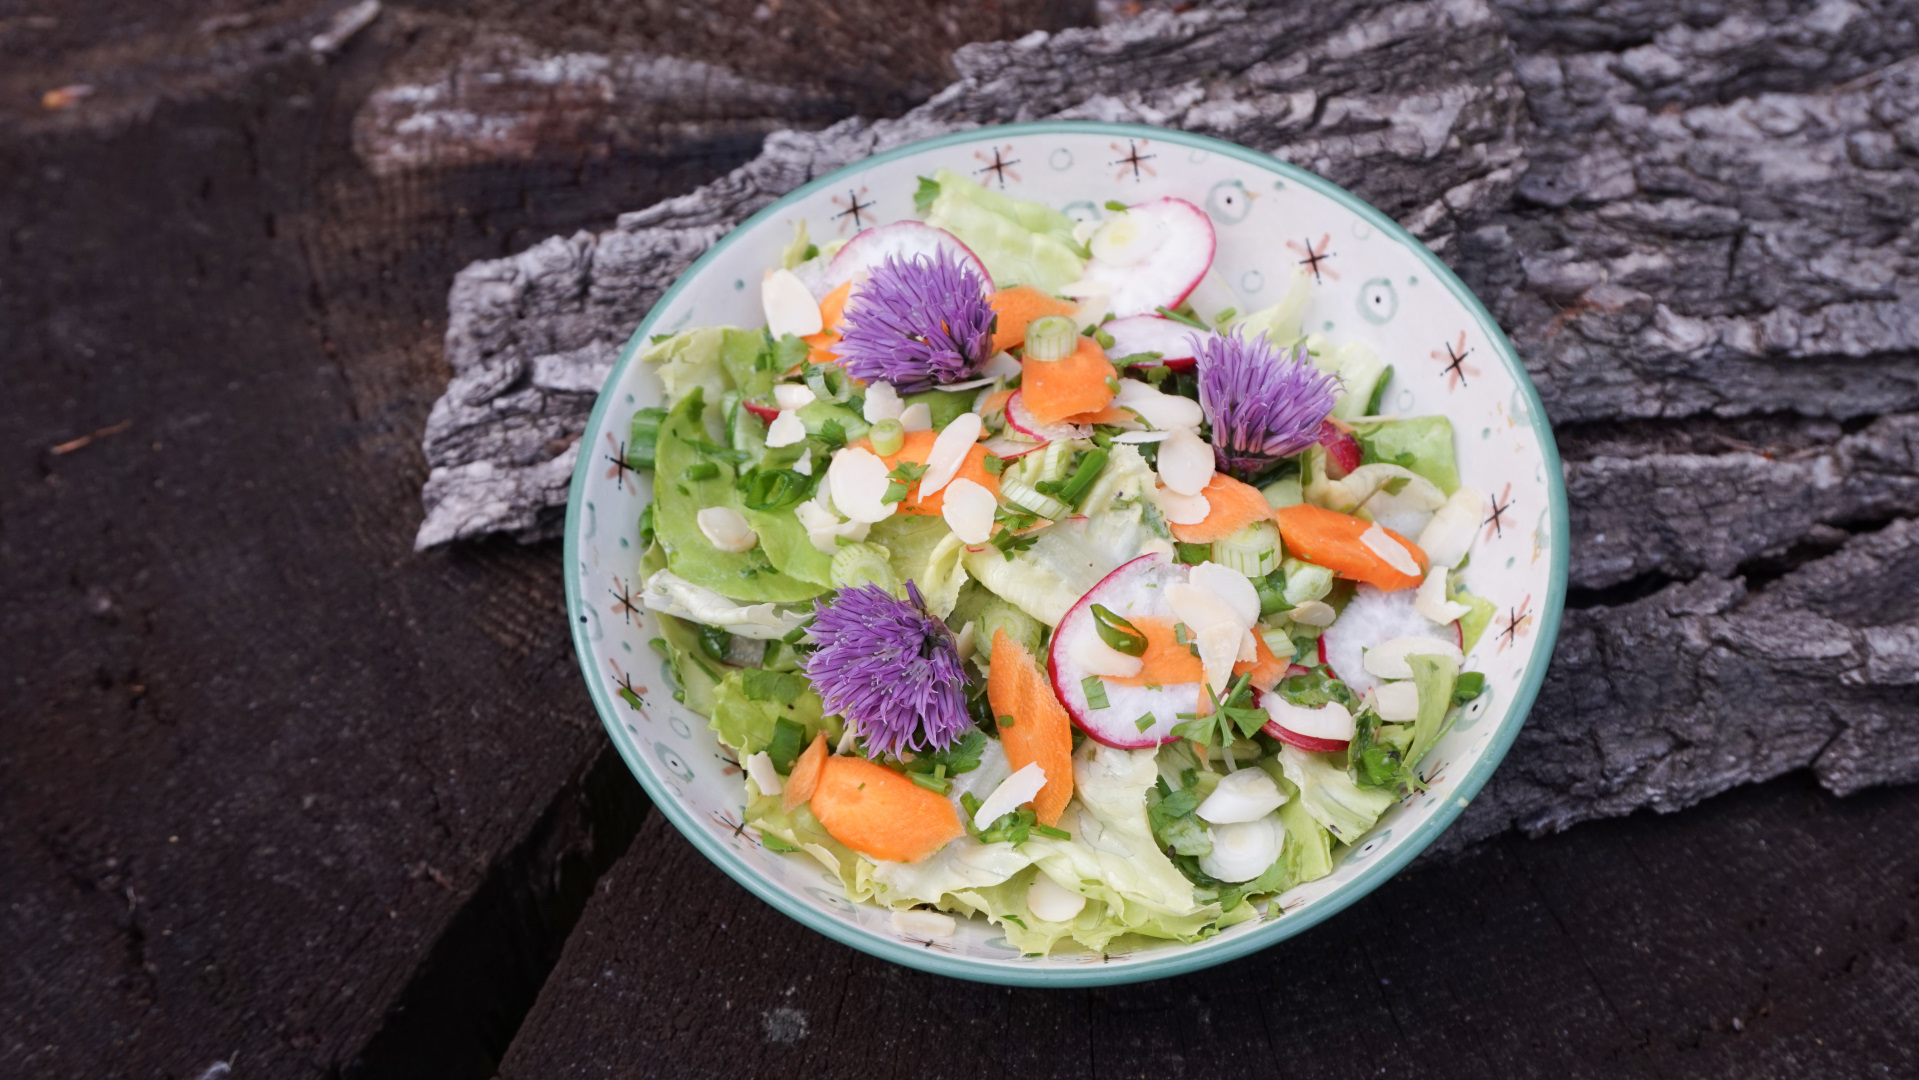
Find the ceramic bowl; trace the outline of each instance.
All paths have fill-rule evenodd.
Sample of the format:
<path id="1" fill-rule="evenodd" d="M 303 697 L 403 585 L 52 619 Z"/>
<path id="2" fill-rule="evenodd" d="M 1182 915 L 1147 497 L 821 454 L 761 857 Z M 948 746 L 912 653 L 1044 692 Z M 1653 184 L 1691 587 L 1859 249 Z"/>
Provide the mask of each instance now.
<path id="1" fill-rule="evenodd" d="M 1426 248 L 1383 214 L 1332 183 L 1265 155 L 1206 137 L 1136 126 L 1057 121 L 988 128 L 897 147 L 810 183 L 757 213 L 714 246 L 666 293 L 634 332 L 593 409 L 572 485 L 565 532 L 568 608 L 580 662 L 595 705 L 614 744 L 662 813 L 719 868 L 785 914 L 847 945 L 910 967 L 972 980 L 1050 986 L 1120 983 L 1188 972 L 1268 947 L 1335 915 L 1399 870 L 1446 829 L 1484 784 L 1516 736 L 1547 668 L 1566 590 L 1567 512 L 1556 448 L 1535 391 L 1505 336 L 1471 292 Z M 1298 266 L 1316 274 L 1307 330 L 1367 342 L 1395 368 L 1382 413 L 1447 415 L 1455 430 L 1460 475 L 1492 500 L 1465 577 L 1471 591 L 1496 603 L 1499 614 L 1464 666 L 1485 673 L 1488 692 L 1467 707 L 1422 768 L 1426 789 L 1391 808 L 1362 843 L 1337 853 L 1334 873 L 1280 895 L 1265 914 L 1197 944 L 1123 941 L 1108 955 L 1068 951 L 1041 958 L 1023 956 L 984 920 L 959 919 L 956 932 L 934 940 L 897 927 L 887 909 L 847 901 L 836 878 L 808 856 L 769 851 L 742 822 L 742 774 L 699 715 L 674 702 L 669 668 L 650 646 L 654 618 L 637 604 L 638 516 L 650 497 L 649 477 L 612 465 L 635 410 L 659 404 L 659 381 L 633 357 L 648 336 L 704 325 L 762 325 L 757 283 L 803 220 L 817 243 L 914 215 L 915 178 L 945 167 L 1079 218 L 1098 219 L 1106 202 L 1180 196 L 1204 208 L 1218 231 L 1217 267 L 1250 310 L 1272 303 Z"/>

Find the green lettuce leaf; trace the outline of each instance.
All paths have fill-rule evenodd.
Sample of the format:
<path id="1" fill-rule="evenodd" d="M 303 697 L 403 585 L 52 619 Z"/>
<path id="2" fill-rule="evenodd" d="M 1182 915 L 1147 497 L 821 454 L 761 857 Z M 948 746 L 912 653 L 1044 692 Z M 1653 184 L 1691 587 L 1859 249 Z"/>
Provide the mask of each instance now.
<path id="1" fill-rule="evenodd" d="M 1463 640 L 1463 652 L 1469 653 L 1488 627 L 1496 613 L 1496 606 L 1488 600 L 1477 596 L 1461 588 L 1453 592 L 1451 599 L 1456 602 L 1467 604 L 1471 609 L 1458 620 Z"/>
<path id="2" fill-rule="evenodd" d="M 1416 766 L 1433 744 L 1444 734 L 1453 705 L 1452 696 L 1458 673 L 1458 664 L 1449 657 L 1433 655 L 1413 655 L 1408 657 L 1418 698 L 1418 713 L 1413 725 L 1413 737 L 1405 759 L 1409 766 Z"/>
<path id="3" fill-rule="evenodd" d="M 1399 466 L 1432 482 L 1448 497 L 1460 487 L 1455 458 L 1453 428 L 1445 416 L 1434 415 L 1397 419 L 1354 423 L 1354 435 L 1361 448 L 1362 465 L 1381 463 Z"/>
<path id="4" fill-rule="evenodd" d="M 698 714 L 710 716 L 714 708 L 715 695 L 726 668 L 704 655 L 699 643 L 699 627 L 695 624 L 672 616 L 658 615 L 661 637 L 656 641 L 664 653 L 678 687 L 676 698 Z"/>
<path id="5" fill-rule="evenodd" d="M 1345 768 L 1334 764 L 1330 755 L 1303 751 L 1289 744 L 1281 747 L 1281 765 L 1284 777 L 1298 789 L 1300 802 L 1307 813 L 1342 843 L 1355 843 L 1396 800 L 1396 794 L 1390 790 L 1358 787 Z"/>
<path id="6" fill-rule="evenodd" d="M 697 511 L 709 507 L 726 507 L 745 512 L 734 484 L 735 465 L 708 442 L 703 421 L 703 390 L 698 387 L 678 402 L 661 425 L 657 454 L 654 520 L 657 538 L 666 551 L 669 566 L 678 576 L 732 599 L 751 602 L 799 602 L 825 591 L 822 585 L 785 575 L 773 563 L 765 543 L 741 554 L 717 549 L 697 526 Z M 713 475 L 703 480 L 689 479 L 689 470 L 696 464 L 713 469 Z M 795 519 L 791 528 L 799 529 L 800 542 L 811 546 Z"/>
<path id="7" fill-rule="evenodd" d="M 668 402 L 678 403 L 696 391 L 702 392 L 710 425 L 717 428 L 721 421 L 721 402 L 725 392 L 734 388 L 722 362 L 729 334 L 748 333 L 727 327 L 701 327 L 653 341 L 640 352 L 639 359 L 657 369 Z"/>
<path id="8" fill-rule="evenodd" d="M 786 720 L 802 728 L 801 748 L 811 743 L 815 734 L 824 733 L 830 743 L 836 743 L 843 733 L 839 718 L 822 716 L 821 700 L 801 675 L 732 670 L 716 686 L 708 724 L 723 743 L 743 756 L 766 750 L 775 741 L 777 721 Z M 790 697 L 782 696 L 796 690 Z"/>
<path id="9" fill-rule="evenodd" d="M 941 169 L 934 178 L 939 190 L 925 209 L 925 222 L 954 234 L 982 260 L 999 290 L 1023 283 L 1052 294 L 1080 278 L 1084 270 L 1085 252 L 1072 238 L 1074 222 L 1064 214 L 1038 203 L 1017 200 L 990 190 L 951 170 Z"/>
<path id="10" fill-rule="evenodd" d="M 897 514 L 873 526 L 868 539 L 885 547 L 889 553 L 889 562 L 900 581 L 913 580 L 934 615 L 944 618 L 953 611 L 962 588 L 968 580 L 962 561 L 965 547 L 938 516 Z"/>
<path id="11" fill-rule="evenodd" d="M 1286 347 L 1300 340 L 1303 335 L 1302 322 L 1304 311 L 1312 296 L 1312 278 L 1304 269 L 1294 268 L 1278 303 L 1248 313 L 1231 324 L 1242 330 L 1245 337 L 1250 338 L 1265 334 L 1270 342 L 1277 346 Z"/>

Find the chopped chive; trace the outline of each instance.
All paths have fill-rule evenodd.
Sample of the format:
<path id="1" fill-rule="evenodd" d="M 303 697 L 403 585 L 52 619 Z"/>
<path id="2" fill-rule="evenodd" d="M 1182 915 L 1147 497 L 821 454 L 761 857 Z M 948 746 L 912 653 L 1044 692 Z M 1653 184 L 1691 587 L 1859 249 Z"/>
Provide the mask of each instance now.
<path id="1" fill-rule="evenodd" d="M 1098 675 L 1090 675 L 1082 678 L 1082 689 L 1089 706 L 1094 709 L 1103 709 L 1109 707 L 1109 701 L 1102 681 Z"/>
<path id="2" fill-rule="evenodd" d="M 1002 728 L 1009 728 L 1014 726 L 1015 718 L 1011 715 L 1001 715 L 997 717 L 997 725 Z"/>
<path id="3" fill-rule="evenodd" d="M 1109 200 L 1104 203 L 1104 208 L 1110 211 L 1122 213 L 1129 211 L 1128 205 L 1117 200 Z"/>
<path id="4" fill-rule="evenodd" d="M 1156 722 L 1156 717 L 1150 712 L 1144 714 L 1135 721 L 1135 725 L 1137 730 L 1144 732 L 1153 726 Z"/>
<path id="5" fill-rule="evenodd" d="M 800 850 L 772 833 L 762 832 L 760 838 L 764 847 L 775 852 L 795 852 Z"/>
<path id="6" fill-rule="evenodd" d="M 1037 823 L 1030 825 L 1031 831 L 1040 835 L 1059 840 L 1071 840 L 1071 835 L 1068 831 Z"/>
<path id="7" fill-rule="evenodd" d="M 910 772 L 906 774 L 913 783 L 921 787 L 941 795 L 947 794 L 951 786 L 950 781 L 933 775 L 915 772 Z"/>
<path id="8" fill-rule="evenodd" d="M 693 463 L 686 468 L 685 475 L 687 479 L 695 481 L 703 481 L 717 477 L 720 469 L 715 463 L 702 461 Z"/>

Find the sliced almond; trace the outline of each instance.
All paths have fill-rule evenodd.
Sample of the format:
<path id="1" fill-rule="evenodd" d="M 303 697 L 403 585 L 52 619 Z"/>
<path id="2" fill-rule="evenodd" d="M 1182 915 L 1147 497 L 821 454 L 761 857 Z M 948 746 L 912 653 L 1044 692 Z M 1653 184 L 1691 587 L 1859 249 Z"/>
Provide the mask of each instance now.
<path id="1" fill-rule="evenodd" d="M 848 447 L 836 452 L 828 469 L 827 478 L 833 504 L 838 511 L 852 521 L 874 523 L 892 516 L 898 504 L 882 502 L 889 485 L 889 468 L 881 458 L 862 448 Z"/>
<path id="2" fill-rule="evenodd" d="M 726 552 L 741 553 L 750 550 L 758 544 L 758 537 L 740 513 L 728 507 L 711 507 L 700 510 L 696 515 L 696 522 L 703 535 L 717 548 Z"/>
<path id="3" fill-rule="evenodd" d="M 1377 555 L 1396 571 L 1404 575 L 1418 577 L 1421 572 L 1418 563 L 1407 549 L 1381 526 L 1375 523 L 1362 533 L 1360 539 L 1363 545 Z"/>
<path id="4" fill-rule="evenodd" d="M 998 504 L 993 492 L 968 478 L 953 479 L 946 489 L 942 504 L 942 517 L 955 536 L 963 543 L 969 545 L 983 544 L 990 539 Z"/>
<path id="5" fill-rule="evenodd" d="M 1165 587 L 1164 595 L 1176 618 L 1196 634 L 1208 627 L 1215 625 L 1224 626 L 1237 632 L 1243 629 L 1237 613 L 1227 600 L 1191 582 L 1172 582 Z M 1236 653 L 1238 641 L 1236 637 L 1233 643 Z"/>
<path id="6" fill-rule="evenodd" d="M 770 448 L 780 448 L 798 443 L 806 439 L 806 430 L 803 422 L 793 410 L 783 408 L 768 427 L 766 439 L 766 445 Z"/>
<path id="7" fill-rule="evenodd" d="M 1403 722 L 1415 720 L 1418 715 L 1418 698 L 1416 685 L 1409 681 L 1378 683 L 1373 689 L 1375 709 L 1382 720 L 1389 722 Z"/>
<path id="8" fill-rule="evenodd" d="M 769 330 L 776 339 L 789 334 L 802 337 L 820 333 L 823 328 L 823 316 L 819 305 L 802 280 L 789 269 L 776 269 L 767 274 L 762 285 L 762 301 Z"/>
<path id="9" fill-rule="evenodd" d="M 817 400 L 817 396 L 811 388 L 802 383 L 779 383 L 774 386 L 773 394 L 777 407 L 782 410 L 797 410 Z"/>
<path id="10" fill-rule="evenodd" d="M 1046 774 L 1038 762 L 1031 762 L 1004 780 L 982 801 L 974 818 L 975 827 L 984 830 L 1000 817 L 1031 801 L 1046 784 Z"/>
<path id="11" fill-rule="evenodd" d="M 942 912 L 922 909 L 907 909 L 892 912 L 890 918 L 893 928 L 900 933 L 924 939 L 939 939 L 953 936 L 957 928 L 957 922 L 952 916 Z"/>
<path id="12" fill-rule="evenodd" d="M 1197 525 L 1210 515 L 1210 501 L 1203 495 L 1183 495 L 1169 488 L 1159 488 L 1158 495 L 1162 512 L 1168 522 L 1180 525 Z"/>
<path id="13" fill-rule="evenodd" d="M 1117 443 L 1138 444 L 1148 444 L 1160 442 L 1167 438 L 1171 433 L 1167 431 L 1127 431 L 1114 436 L 1113 441 Z"/>
<path id="14" fill-rule="evenodd" d="M 893 386 L 883 381 L 876 381 L 866 386 L 863 410 L 863 417 L 870 424 L 877 424 L 884 420 L 900 418 L 904 405 Z"/>
<path id="15" fill-rule="evenodd" d="M 794 471 L 802 475 L 811 476 L 814 468 L 811 453 L 804 453 L 796 460 L 792 467 Z"/>
<path id="16" fill-rule="evenodd" d="M 1215 457 L 1212 447 L 1191 430 L 1183 429 L 1176 431 L 1160 444 L 1157 457 L 1157 466 L 1160 479 L 1170 489 L 1180 494 L 1191 496 L 1200 494 L 1213 477 L 1215 470 Z"/>
<path id="17" fill-rule="evenodd" d="M 1435 562 L 1415 596 L 1415 610 L 1422 616 L 1435 623 L 1443 625 L 1456 621 L 1471 611 L 1471 606 L 1449 600 L 1447 596 L 1449 568 Z"/>
<path id="18" fill-rule="evenodd" d="M 1417 655 L 1427 655 L 1444 657 L 1458 663 L 1464 659 L 1458 647 L 1450 642 L 1424 636 L 1404 636 L 1383 642 L 1364 652 L 1363 666 L 1367 672 L 1384 679 L 1407 679 L 1414 676 L 1408 658 Z"/>
<path id="19" fill-rule="evenodd" d="M 1226 601 L 1238 618 L 1242 629 L 1251 627 L 1258 620 L 1261 607 L 1257 589 L 1243 573 L 1218 563 L 1204 562 L 1191 568 L 1188 579 L 1191 584 Z"/>
<path id="20" fill-rule="evenodd" d="M 1224 692 L 1233 675 L 1232 669 L 1238 657 L 1240 643 L 1244 633 L 1240 628 L 1224 623 L 1214 623 L 1197 632 L 1199 655 L 1208 685 L 1216 694 Z"/>
<path id="21" fill-rule="evenodd" d="M 1484 497 L 1474 488 L 1461 487 L 1450 496 L 1421 531 L 1416 541 L 1433 567 L 1455 568 L 1462 562 L 1469 551 L 1479 526 L 1483 522 L 1485 511 Z"/>
<path id="22" fill-rule="evenodd" d="M 1277 694 L 1265 696 L 1264 701 L 1268 714 L 1282 727 L 1297 734 L 1313 738 L 1343 741 L 1352 739 L 1356 730 L 1354 718 L 1345 707 L 1333 701 L 1316 708 L 1308 708 L 1292 704 Z"/>
<path id="23" fill-rule="evenodd" d="M 1095 633 L 1077 637 L 1067 651 L 1076 666 L 1095 676 L 1118 678 L 1128 678 L 1138 675 L 1144 666 L 1142 658 L 1123 653 L 1109 645 Z"/>
<path id="24" fill-rule="evenodd" d="M 1331 625 L 1337 614 L 1331 606 L 1319 600 L 1307 600 L 1293 607 L 1287 614 L 1291 621 L 1303 625 L 1322 627 Z"/>
<path id="25" fill-rule="evenodd" d="M 995 354 L 980 370 L 982 375 L 994 378 L 1010 378 L 1021 374 L 1023 370 L 1021 363 L 1008 352 L 1002 351 Z"/>
<path id="26" fill-rule="evenodd" d="M 919 498 L 923 499 L 942 490 L 958 473 L 983 430 L 983 423 L 979 415 L 968 412 L 957 417 L 940 432 L 928 454 L 927 470 L 919 482 Z"/>
<path id="27" fill-rule="evenodd" d="M 1122 379 L 1112 404 L 1131 411 L 1152 427 L 1163 430 L 1196 429 L 1203 420 L 1203 412 L 1197 402 L 1183 396 L 1165 393 L 1145 382 L 1135 379 Z"/>
<path id="28" fill-rule="evenodd" d="M 905 432 L 931 430 L 932 426 L 931 410 L 928 404 L 923 402 L 905 405 L 898 417 Z"/>
<path id="29" fill-rule="evenodd" d="M 745 763 L 745 770 L 763 795 L 778 795 L 783 793 L 783 782 L 773 762 L 764 750 L 750 755 Z"/>
<path id="30" fill-rule="evenodd" d="M 1061 923 L 1074 919 L 1086 906 L 1087 899 L 1083 894 L 1059 885 L 1047 874 L 1042 871 L 1036 875 L 1026 892 L 1025 899 L 1028 910 L 1033 917 L 1046 922 Z"/>

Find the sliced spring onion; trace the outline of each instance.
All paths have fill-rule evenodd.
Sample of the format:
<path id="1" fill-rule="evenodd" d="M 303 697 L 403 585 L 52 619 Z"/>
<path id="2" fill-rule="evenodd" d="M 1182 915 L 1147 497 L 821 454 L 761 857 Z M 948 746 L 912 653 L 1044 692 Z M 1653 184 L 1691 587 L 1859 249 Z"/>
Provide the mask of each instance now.
<path id="1" fill-rule="evenodd" d="M 805 382 L 818 398 L 836 402 L 843 402 L 850 396 L 850 384 L 843 371 L 835 364 L 809 364 L 804 375 Z"/>
<path id="2" fill-rule="evenodd" d="M 885 547 L 871 543 L 852 543 L 840 547 L 833 556 L 829 570 L 829 577 L 835 587 L 844 589 L 875 583 L 890 592 L 897 590 L 900 582 L 890 562 L 890 553 Z"/>
<path id="3" fill-rule="evenodd" d="M 1107 450 L 1097 447 L 1082 456 L 1073 474 L 1062 483 L 1056 494 L 1061 501 L 1076 508 L 1091 489 L 1110 458 Z"/>
<path id="4" fill-rule="evenodd" d="M 1082 680 L 1082 690 L 1085 696 L 1089 707 L 1095 709 L 1104 709 L 1109 707 L 1109 702 L 1102 679 L 1096 675 L 1087 675 Z"/>
<path id="5" fill-rule="evenodd" d="M 868 434 L 874 452 L 883 457 L 899 453 L 903 446 L 904 430 L 902 423 L 897 419 L 885 419 L 874 425 Z"/>
<path id="6" fill-rule="evenodd" d="M 1251 579 L 1258 580 L 1278 569 L 1281 561 L 1281 541 L 1276 525 L 1269 521 L 1256 521 L 1225 537 L 1213 542 L 1211 550 L 1212 561 L 1237 571 Z"/>
<path id="7" fill-rule="evenodd" d="M 646 408 L 638 411 L 632 418 L 626 450 L 626 461 L 630 468 L 654 468 L 659 429 L 666 416 L 666 410 L 659 408 Z"/>
<path id="8" fill-rule="evenodd" d="M 1009 475 L 1002 475 L 999 495 L 1002 500 L 1039 517 L 1057 521 L 1069 516 L 1072 508 L 1067 504 L 1051 496 L 1044 494 L 1028 483 Z"/>
<path id="9" fill-rule="evenodd" d="M 1072 320 L 1064 316 L 1045 316 L 1028 323 L 1024 348 L 1025 358 L 1043 361 L 1057 361 L 1073 354 L 1077 347 L 1078 329 Z"/>
<path id="10" fill-rule="evenodd" d="M 1147 638 L 1134 624 L 1100 604 L 1093 604 L 1091 610 L 1097 632 L 1102 641 L 1117 651 L 1129 656 L 1143 656 L 1148 646 Z"/>
<path id="11" fill-rule="evenodd" d="M 687 479 L 695 481 L 703 481 L 717 477 L 719 470 L 718 464 L 707 461 L 693 462 L 687 467 L 684 474 Z"/>

